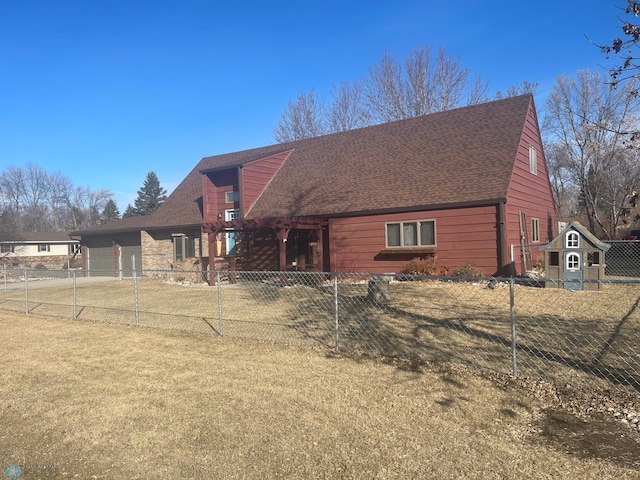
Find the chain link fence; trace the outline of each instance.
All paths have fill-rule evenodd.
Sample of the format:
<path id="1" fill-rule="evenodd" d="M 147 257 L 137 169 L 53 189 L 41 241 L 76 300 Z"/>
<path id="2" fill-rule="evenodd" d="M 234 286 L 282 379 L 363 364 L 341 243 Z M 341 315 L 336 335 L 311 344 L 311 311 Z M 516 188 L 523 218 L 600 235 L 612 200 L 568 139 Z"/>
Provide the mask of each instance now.
<path id="1" fill-rule="evenodd" d="M 605 255 L 606 263 L 605 274 L 611 276 L 618 276 L 634 278 L 640 278 L 640 240 L 619 240 L 606 242 L 611 246 Z"/>
<path id="2" fill-rule="evenodd" d="M 146 327 L 179 329 L 225 337 L 247 338 L 360 353 L 416 359 L 431 362 L 459 362 L 504 373 L 562 382 L 598 384 L 640 391 L 640 280 L 626 278 L 601 281 L 600 290 L 565 290 L 561 280 L 513 278 L 448 277 L 347 273 L 192 271 L 158 271 L 139 276 L 135 270 L 121 274 L 110 271 L 101 272 L 69 271 L 3 270 L 0 304 L 2 310 Z"/>

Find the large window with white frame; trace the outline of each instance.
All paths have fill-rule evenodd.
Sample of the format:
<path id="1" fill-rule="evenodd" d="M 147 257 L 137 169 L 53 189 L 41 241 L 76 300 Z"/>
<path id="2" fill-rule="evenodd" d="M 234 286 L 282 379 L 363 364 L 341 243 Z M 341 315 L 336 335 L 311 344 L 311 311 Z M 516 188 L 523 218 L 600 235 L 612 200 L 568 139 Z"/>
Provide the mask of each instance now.
<path id="1" fill-rule="evenodd" d="M 386 223 L 386 244 L 387 248 L 405 248 L 425 246 L 436 246 L 435 235 L 435 220 L 416 220 L 418 221 L 394 222 L 390 222 Z"/>

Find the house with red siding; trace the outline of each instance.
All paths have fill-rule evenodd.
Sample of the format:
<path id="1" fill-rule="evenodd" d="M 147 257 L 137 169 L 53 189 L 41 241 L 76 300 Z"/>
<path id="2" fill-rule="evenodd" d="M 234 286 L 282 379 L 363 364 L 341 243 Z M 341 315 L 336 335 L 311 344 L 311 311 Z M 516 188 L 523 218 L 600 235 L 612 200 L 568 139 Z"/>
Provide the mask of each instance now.
<path id="1" fill-rule="evenodd" d="M 554 237 L 555 221 L 554 206 L 533 97 L 524 95 L 365 128 L 203 158 L 153 215 L 131 218 L 79 232 L 87 260 L 105 254 L 114 266 L 124 246 L 139 252 L 142 263 L 163 253 L 172 265 L 251 270 L 295 270 L 384 273 L 400 272 L 411 259 L 436 255 L 438 266 L 452 270 L 471 263 L 486 275 L 511 273 L 510 245 L 545 243 Z"/>

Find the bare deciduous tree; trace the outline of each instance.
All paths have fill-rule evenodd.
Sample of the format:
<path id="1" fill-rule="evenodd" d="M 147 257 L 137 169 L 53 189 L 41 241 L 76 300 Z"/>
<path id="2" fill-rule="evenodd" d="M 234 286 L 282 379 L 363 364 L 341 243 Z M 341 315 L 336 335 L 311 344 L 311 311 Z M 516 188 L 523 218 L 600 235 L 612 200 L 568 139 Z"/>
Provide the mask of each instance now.
<path id="1" fill-rule="evenodd" d="M 339 86 L 333 86 L 332 91 L 332 96 L 333 100 L 329 109 L 328 130 L 332 132 L 339 132 L 346 131 L 365 126 L 369 124 L 368 115 L 364 108 L 363 95 L 363 90 L 361 85 L 358 81 L 351 84 L 347 82 L 341 82 Z"/>
<path id="2" fill-rule="evenodd" d="M 309 93 L 300 93 L 297 99 L 288 103 L 274 131 L 275 141 L 284 142 L 398 120 L 450 109 L 466 104 L 475 104 L 490 100 L 488 84 L 477 77 L 470 81 L 468 69 L 462 67 L 458 59 L 448 56 L 443 48 L 439 48 L 437 55 L 433 56 L 429 46 L 423 46 L 410 52 L 403 63 L 388 52 L 384 53 L 379 63 L 370 67 L 366 79 L 353 83 L 343 82 L 333 87 L 331 93 L 333 101 L 328 104 L 312 89 Z M 524 81 L 523 86 L 515 86 L 507 91 L 507 95 L 533 92 L 535 85 Z M 498 91 L 498 98 L 505 96 Z"/>
<path id="3" fill-rule="evenodd" d="M 104 207 L 112 195 L 108 190 L 101 189 L 94 191 L 87 187 L 73 187 L 71 180 L 59 172 L 50 173 L 35 165 L 29 164 L 25 167 L 10 166 L 0 173 L 0 210 L 2 227 L 8 231 L 54 231 L 69 230 L 87 227 L 96 224 L 99 218 L 99 213 Z"/>
<path id="4" fill-rule="evenodd" d="M 323 102 L 313 89 L 307 93 L 300 93 L 296 101 L 288 104 L 284 111 L 280 121 L 274 130 L 273 134 L 275 139 L 280 143 L 318 136 L 326 132 L 324 106 Z"/>
<path id="5" fill-rule="evenodd" d="M 522 83 L 509 86 L 504 93 L 497 91 L 495 97 L 497 99 L 516 96 L 521 95 L 528 93 L 535 95 L 538 85 L 538 84 L 534 82 L 530 82 L 525 80 Z"/>
<path id="6" fill-rule="evenodd" d="M 408 117 L 405 106 L 405 90 L 402 67 L 399 61 L 391 56 L 390 52 L 386 52 L 381 59 L 380 64 L 372 66 L 369 70 L 369 78 L 365 83 L 365 96 L 367 107 L 373 123 L 383 123 L 402 119 Z"/>
<path id="7" fill-rule="evenodd" d="M 561 157 L 562 167 L 566 173 L 563 182 L 573 184 L 578 192 L 577 204 L 583 212 L 591 232 L 609 238 L 616 238 L 618 230 L 623 223 L 627 199 L 640 185 L 640 165 L 635 151 L 628 148 L 622 132 L 637 128 L 638 119 L 636 115 L 640 102 L 636 96 L 630 94 L 630 90 L 637 88 L 633 80 L 618 89 L 610 89 L 603 81 L 602 76 L 585 70 L 578 72 L 576 78 L 559 77 L 546 103 L 545 131 L 550 144 Z"/>
<path id="8" fill-rule="evenodd" d="M 633 79 L 640 80 L 640 65 L 637 50 L 640 45 L 640 22 L 632 19 L 640 16 L 640 2 L 633 0 L 626 0 L 626 8 L 621 8 L 627 16 L 625 20 L 621 20 L 621 24 L 622 35 L 617 37 L 607 44 L 598 44 L 592 41 L 606 56 L 608 60 L 611 55 L 617 57 L 620 62 L 609 68 L 609 83 L 615 88 L 619 83 L 629 79 Z M 636 88 L 634 94 L 639 94 Z"/>

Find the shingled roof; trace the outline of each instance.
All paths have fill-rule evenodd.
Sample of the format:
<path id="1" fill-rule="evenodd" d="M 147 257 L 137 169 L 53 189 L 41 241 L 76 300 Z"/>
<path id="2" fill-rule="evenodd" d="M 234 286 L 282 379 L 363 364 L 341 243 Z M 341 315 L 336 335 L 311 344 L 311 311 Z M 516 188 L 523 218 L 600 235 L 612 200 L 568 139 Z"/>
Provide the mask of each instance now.
<path id="1" fill-rule="evenodd" d="M 241 166 L 249 162 L 284 151 L 293 151 L 262 194 L 247 212 L 246 218 L 286 216 L 334 216 L 375 212 L 425 209 L 446 206 L 498 201 L 506 198 L 516 156 L 532 96 L 529 94 L 359 129 L 281 144 L 203 158 L 152 216 L 136 217 L 92 228 L 90 233 L 115 230 L 150 229 L 202 224 L 201 171 Z"/>

